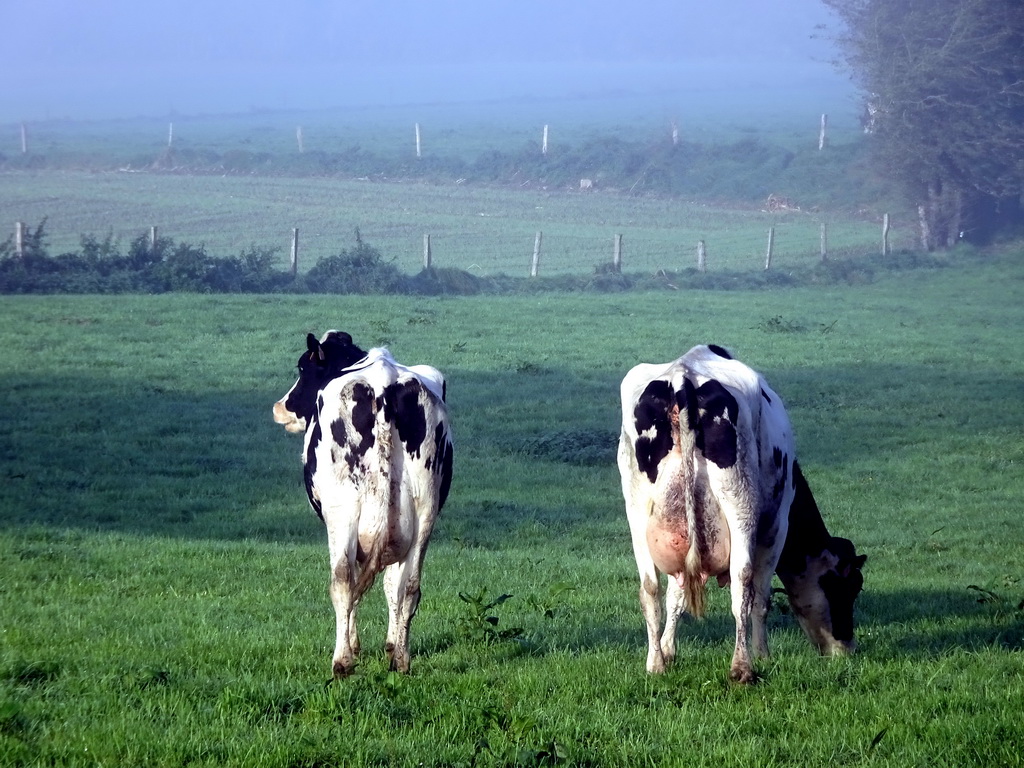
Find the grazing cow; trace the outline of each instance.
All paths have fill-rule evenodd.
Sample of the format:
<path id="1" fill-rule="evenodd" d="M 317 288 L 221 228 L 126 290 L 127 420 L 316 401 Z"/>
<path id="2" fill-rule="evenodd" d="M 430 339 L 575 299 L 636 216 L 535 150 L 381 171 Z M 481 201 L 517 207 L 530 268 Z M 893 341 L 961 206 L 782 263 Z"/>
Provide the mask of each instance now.
<path id="1" fill-rule="evenodd" d="M 385 348 L 361 351 L 346 332 L 328 331 L 321 340 L 309 333 L 306 352 L 300 357 L 298 381 L 273 407 L 274 420 L 292 432 L 305 432 L 303 455 L 305 485 L 310 504 L 327 528 L 331 568 L 330 593 L 336 614 L 336 645 L 333 657 L 333 676 L 342 677 L 353 671 L 359 646 L 355 619 L 358 602 L 382 569 L 389 613 L 386 649 L 392 670 L 409 672 L 409 626 L 418 606 L 423 559 L 436 517 L 447 497 L 451 482 L 453 450 L 445 400 L 445 380 L 440 372 L 429 366 L 406 367 L 396 362 Z"/>
<path id="2" fill-rule="evenodd" d="M 791 427 L 781 399 L 757 373 L 716 346 L 698 346 L 668 364 L 640 364 L 628 372 L 621 385 L 622 423 L 618 460 L 633 548 L 641 581 L 640 598 L 648 635 L 647 671 L 662 672 L 675 655 L 676 623 L 684 608 L 697 617 L 703 614 L 706 579 L 715 576 L 722 587 L 729 583 L 736 631 L 730 678 L 744 683 L 756 680 L 749 656 L 750 639 L 756 656 L 768 655 L 765 621 L 770 599 L 772 574 L 777 570 L 801 627 L 823 655 L 853 652 L 853 603 L 863 584 L 861 569 L 867 556 L 857 556 L 851 541 L 829 536 L 796 459 Z M 660 637 L 660 576 L 667 573 L 666 625 Z"/>

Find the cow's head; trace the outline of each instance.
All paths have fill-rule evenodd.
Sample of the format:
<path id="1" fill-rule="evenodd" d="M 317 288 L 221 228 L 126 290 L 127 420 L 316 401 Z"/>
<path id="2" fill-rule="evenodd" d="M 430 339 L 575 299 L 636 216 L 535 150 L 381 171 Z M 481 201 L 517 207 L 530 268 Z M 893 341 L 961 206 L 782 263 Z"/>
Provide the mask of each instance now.
<path id="1" fill-rule="evenodd" d="M 282 425 L 290 432 L 304 432 L 315 412 L 317 396 L 327 383 L 336 378 L 346 369 L 366 356 L 364 351 L 352 343 L 352 338 L 348 333 L 332 330 L 325 333 L 319 341 L 311 334 L 307 334 L 307 350 L 298 360 L 298 377 L 294 385 L 273 407 L 273 415 L 275 422 Z"/>
<path id="2" fill-rule="evenodd" d="M 854 626 L 854 604 L 863 587 L 862 569 L 867 555 L 857 555 L 853 543 L 844 538 L 831 537 L 827 546 L 818 555 L 806 555 L 804 571 L 797 573 L 787 573 L 780 570 L 779 575 L 786 589 L 793 612 L 805 633 L 822 655 L 845 655 L 855 651 Z"/>

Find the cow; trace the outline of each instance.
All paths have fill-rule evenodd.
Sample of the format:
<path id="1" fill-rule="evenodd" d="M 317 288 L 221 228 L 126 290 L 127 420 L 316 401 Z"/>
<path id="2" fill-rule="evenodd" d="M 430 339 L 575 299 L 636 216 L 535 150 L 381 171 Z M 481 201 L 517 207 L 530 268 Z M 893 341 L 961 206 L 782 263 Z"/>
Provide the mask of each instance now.
<path id="1" fill-rule="evenodd" d="M 758 679 L 749 658 L 751 639 L 755 656 L 768 656 L 766 617 L 770 600 L 773 571 L 778 573 L 795 616 L 807 636 L 822 655 L 840 655 L 854 652 L 853 604 L 862 587 L 865 555 L 858 556 L 851 541 L 829 535 L 796 458 L 792 429 L 782 401 L 761 376 L 717 345 L 700 345 L 668 364 L 640 364 L 631 369 L 621 383 L 622 423 L 618 454 L 621 483 L 641 587 L 639 595 L 648 635 L 647 672 L 661 673 L 675 656 L 676 624 L 684 609 L 699 618 L 704 612 L 705 581 L 714 576 L 721 586 L 729 585 L 736 630 L 730 678 L 746 684 Z M 665 629 L 660 636 L 660 574 L 667 574 Z"/>
<path id="2" fill-rule="evenodd" d="M 396 362 L 386 348 L 359 349 L 347 333 L 331 330 L 318 340 L 312 333 L 307 336 L 307 351 L 298 359 L 298 381 L 273 407 L 273 419 L 291 432 L 304 432 L 303 458 L 305 487 L 310 505 L 326 526 L 330 557 L 330 594 L 336 616 L 336 641 L 332 669 L 335 679 L 352 673 L 359 650 L 356 614 L 359 601 L 382 570 L 389 613 L 386 647 L 390 670 L 406 673 L 410 668 L 409 629 L 419 603 L 423 559 L 435 521 L 448 496 L 452 475 L 453 447 L 446 404 L 446 384 L 441 372 L 429 366 L 405 366 Z"/>

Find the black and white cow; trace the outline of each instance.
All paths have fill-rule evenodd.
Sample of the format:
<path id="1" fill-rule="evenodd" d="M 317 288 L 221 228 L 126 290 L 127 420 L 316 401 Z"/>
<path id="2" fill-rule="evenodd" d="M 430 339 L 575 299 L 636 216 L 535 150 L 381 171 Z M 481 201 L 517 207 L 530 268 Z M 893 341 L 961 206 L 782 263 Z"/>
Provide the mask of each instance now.
<path id="1" fill-rule="evenodd" d="M 392 670 L 409 671 L 409 626 L 418 606 L 423 558 L 438 513 L 445 502 L 451 484 L 453 451 L 445 398 L 445 378 L 431 366 L 402 366 L 383 347 L 362 352 L 347 333 L 329 330 L 320 340 L 309 333 L 306 352 L 298 359 L 299 380 L 273 407 L 274 420 L 292 432 L 305 432 L 303 455 L 305 484 L 310 504 L 327 528 L 331 568 L 330 593 L 336 614 L 336 645 L 333 657 L 334 677 L 347 676 L 354 668 L 359 643 L 356 625 L 356 606 L 379 572 L 383 571 L 389 618 L 386 647 Z"/>
<path id="2" fill-rule="evenodd" d="M 861 569 L 867 556 L 857 556 L 851 541 L 830 537 L 797 462 L 792 431 L 782 400 L 758 373 L 714 345 L 695 347 L 680 358 L 667 364 L 640 364 L 628 372 L 621 385 L 622 423 L 618 462 L 634 552 L 641 581 L 640 600 L 648 631 L 647 671 L 662 672 L 675 655 L 676 624 L 684 609 L 699 617 L 704 611 L 705 580 L 715 576 L 722 587 L 729 583 L 736 631 L 730 678 L 746 683 L 757 679 L 750 661 L 750 642 L 757 657 L 768 655 L 765 621 L 770 599 L 772 574 L 777 571 L 803 630 L 822 654 L 842 654 L 854 651 L 853 604 L 863 585 Z M 665 628 L 660 636 L 660 576 L 668 574 Z"/>

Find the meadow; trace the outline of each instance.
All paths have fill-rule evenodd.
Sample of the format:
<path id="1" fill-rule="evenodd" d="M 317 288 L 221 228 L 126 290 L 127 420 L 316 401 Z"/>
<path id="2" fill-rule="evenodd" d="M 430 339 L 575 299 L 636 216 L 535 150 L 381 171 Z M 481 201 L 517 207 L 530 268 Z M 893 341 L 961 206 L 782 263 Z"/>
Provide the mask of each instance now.
<path id="1" fill-rule="evenodd" d="M 0 398 L 0 765 L 300 766 L 363 765 L 1011 766 L 1024 762 L 1024 540 L 1019 515 L 1024 502 L 1024 309 L 1020 302 L 1024 263 L 1019 249 L 953 258 L 947 266 L 882 275 L 870 284 L 736 291 L 442 298 L 293 296 L 5 297 L 0 302 Z M 648 677 L 635 571 L 614 460 L 618 426 L 617 384 L 635 362 L 671 360 L 696 343 L 715 341 L 763 372 L 789 405 L 804 468 L 830 528 L 868 554 L 865 591 L 858 604 L 859 654 L 846 660 L 817 658 L 780 600 L 770 615 L 771 659 L 760 662 L 761 682 L 748 688 L 727 682 L 733 627 L 725 590 L 711 589 L 707 619 L 681 622 L 678 661 L 663 677 Z M 328 682 L 333 633 L 324 532 L 301 491 L 300 442 L 271 422 L 270 406 L 291 384 L 304 335 L 331 327 L 346 329 L 363 345 L 388 344 L 400 361 L 432 363 L 446 373 L 456 442 L 455 480 L 426 559 L 423 600 L 412 630 L 412 675 L 388 674 L 383 655 L 384 602 L 377 586 L 360 611 L 365 656 L 352 679 Z"/>

